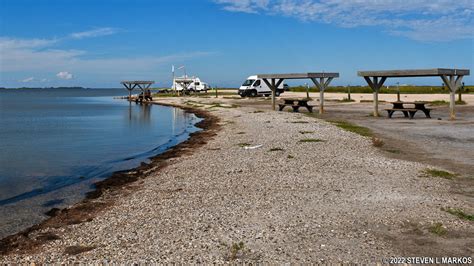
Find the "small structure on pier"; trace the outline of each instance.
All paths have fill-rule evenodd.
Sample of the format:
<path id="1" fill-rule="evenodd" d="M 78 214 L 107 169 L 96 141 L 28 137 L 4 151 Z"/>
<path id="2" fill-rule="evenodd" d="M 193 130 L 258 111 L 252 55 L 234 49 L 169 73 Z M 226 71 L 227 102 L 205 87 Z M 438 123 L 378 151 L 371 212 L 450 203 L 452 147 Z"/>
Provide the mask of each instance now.
<path id="1" fill-rule="evenodd" d="M 152 84 L 154 84 L 154 81 L 122 81 L 121 84 L 125 86 L 125 87 L 129 92 L 129 98 L 127 99 L 131 100 L 131 95 L 133 90 L 137 87 L 145 94 L 145 91 L 149 89 Z"/>
<path id="2" fill-rule="evenodd" d="M 328 87 L 330 82 L 335 78 L 339 77 L 339 73 L 333 72 L 335 73 L 303 73 L 281 74 L 261 74 L 257 75 L 257 79 L 262 79 L 265 83 L 272 91 L 272 106 L 275 111 L 275 93 L 277 89 L 280 85 L 286 79 L 311 79 L 315 85 L 319 88 L 320 92 L 320 99 L 319 112 L 322 113 L 324 112 L 324 90 Z"/>
<path id="3" fill-rule="evenodd" d="M 470 75 L 470 69 L 448 69 L 438 68 L 436 69 L 427 69 L 405 70 L 395 70 L 373 71 L 358 71 L 358 75 L 364 78 L 373 91 L 374 99 L 374 116 L 379 116 L 378 107 L 378 92 L 387 78 L 418 77 L 440 77 L 449 89 L 450 93 L 450 117 L 453 121 L 455 118 L 455 94 L 459 87 L 464 76 Z"/>

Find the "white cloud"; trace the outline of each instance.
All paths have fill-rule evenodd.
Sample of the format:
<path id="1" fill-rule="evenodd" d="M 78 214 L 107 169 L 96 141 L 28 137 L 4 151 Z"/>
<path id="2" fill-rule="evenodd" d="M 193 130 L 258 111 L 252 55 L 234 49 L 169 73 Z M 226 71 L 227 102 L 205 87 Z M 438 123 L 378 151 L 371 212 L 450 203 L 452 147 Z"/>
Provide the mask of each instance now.
<path id="1" fill-rule="evenodd" d="M 71 38 L 78 39 L 88 38 L 95 37 L 110 35 L 114 34 L 118 32 L 118 29 L 109 27 L 105 27 L 103 28 L 99 28 L 87 31 L 73 33 L 69 35 Z"/>
<path id="2" fill-rule="evenodd" d="M 73 78 L 73 74 L 70 73 L 66 71 L 62 71 L 58 73 L 57 72 L 56 76 L 61 79 L 68 80 L 72 79 Z"/>
<path id="3" fill-rule="evenodd" d="M 388 32 L 394 35 L 404 36 L 418 41 L 448 41 L 473 38 L 474 34 L 474 8 L 471 0 L 459 0 L 454 3 L 450 0 L 328 0 L 246 0 L 215 0 L 216 3 L 222 5 L 225 10 L 234 12 L 261 13 L 272 15 L 280 15 L 295 18 L 302 21 L 331 24 L 348 28 L 366 26 L 381 26 Z"/>
<path id="4" fill-rule="evenodd" d="M 71 73 L 79 74 L 83 77 L 96 76 L 100 74 L 100 78 L 106 80 L 114 80 L 118 77 L 134 78 L 138 76 L 148 76 L 162 66 L 191 59 L 209 56 L 215 52 L 198 51 L 159 56 L 121 57 L 102 58 L 100 57 L 91 57 L 85 50 L 63 49 L 58 49 L 52 46 L 58 45 L 56 40 L 38 39 L 17 39 L 4 37 L 0 37 L 0 81 L 2 78 L 2 73 L 12 73 L 16 72 L 23 73 L 33 72 L 46 74 L 51 73 L 58 73 L 57 77 L 62 79 L 70 77 Z M 47 82 L 52 80 L 43 79 L 38 81 Z"/>
<path id="5" fill-rule="evenodd" d="M 49 79 L 45 78 L 43 78 L 39 81 L 42 82 L 49 82 Z"/>
<path id="6" fill-rule="evenodd" d="M 216 3 L 224 5 L 224 9 L 228 11 L 235 12 L 256 13 L 261 9 L 266 9 L 270 1 L 271 0 L 242 0 L 238 1 L 234 0 L 216 0 Z"/>
<path id="7" fill-rule="evenodd" d="M 3 51 L 5 49 L 21 49 L 36 48 L 40 48 L 52 45 L 58 41 L 57 39 L 20 39 L 4 37 L 0 37 L 0 51 Z"/>
<path id="8" fill-rule="evenodd" d="M 27 78 L 26 78 L 22 80 L 18 81 L 21 82 L 26 83 L 34 81 L 36 79 L 33 77 L 29 77 Z"/>

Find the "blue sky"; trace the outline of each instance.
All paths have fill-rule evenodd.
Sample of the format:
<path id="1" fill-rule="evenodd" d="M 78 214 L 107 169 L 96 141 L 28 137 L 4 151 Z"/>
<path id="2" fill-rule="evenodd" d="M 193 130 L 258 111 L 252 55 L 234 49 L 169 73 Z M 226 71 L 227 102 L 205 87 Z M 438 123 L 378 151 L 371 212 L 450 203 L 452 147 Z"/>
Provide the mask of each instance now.
<path id="1" fill-rule="evenodd" d="M 155 80 L 158 87 L 171 86 L 171 65 L 185 65 L 188 74 L 197 75 L 212 85 L 236 87 L 250 74 L 267 73 L 337 71 L 342 75 L 331 84 L 338 85 L 366 85 L 356 73 L 360 70 L 430 68 L 474 68 L 474 9 L 472 1 L 418 0 L 377 0 L 164 0 L 160 1 L 144 0 L 127 1 L 123 0 L 96 1 L 90 0 L 0 0 L 0 87 L 53 86 L 120 87 L 119 81 L 127 79 Z M 386 85 L 399 83 L 441 85 L 439 78 L 413 78 L 400 80 L 387 80 Z M 465 77 L 466 84 L 474 84 L 474 78 Z"/>

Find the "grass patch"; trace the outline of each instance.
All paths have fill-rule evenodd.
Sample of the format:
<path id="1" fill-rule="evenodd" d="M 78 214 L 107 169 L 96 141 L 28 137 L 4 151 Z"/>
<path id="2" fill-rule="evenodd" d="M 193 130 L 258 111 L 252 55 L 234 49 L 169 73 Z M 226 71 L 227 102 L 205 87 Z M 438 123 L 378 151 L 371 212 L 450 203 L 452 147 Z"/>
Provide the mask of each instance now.
<path id="1" fill-rule="evenodd" d="M 244 148 L 242 147 L 247 147 L 253 145 L 249 143 L 239 143 L 238 146 Z"/>
<path id="2" fill-rule="evenodd" d="M 314 131 L 299 131 L 300 134 L 309 134 L 314 133 Z"/>
<path id="3" fill-rule="evenodd" d="M 401 154 L 401 151 L 397 149 L 386 149 L 385 151 L 390 153 L 397 154 Z"/>
<path id="4" fill-rule="evenodd" d="M 239 132 L 236 134 L 243 135 L 241 134 L 246 134 L 246 132 Z"/>
<path id="5" fill-rule="evenodd" d="M 306 138 L 308 139 L 302 139 L 298 141 L 301 143 L 313 143 L 320 142 L 324 142 L 324 140 L 311 138 Z"/>
<path id="6" fill-rule="evenodd" d="M 369 137 L 373 136 L 373 134 L 371 130 L 365 127 L 359 126 L 349 122 L 341 120 L 333 120 L 329 122 L 335 125 L 340 128 L 344 129 L 344 130 L 358 134 L 362 136 Z"/>
<path id="7" fill-rule="evenodd" d="M 457 174 L 452 173 L 438 169 L 428 168 L 423 171 L 423 173 L 427 176 L 436 177 L 448 179 L 450 180 L 458 176 L 457 175 Z"/>
<path id="8" fill-rule="evenodd" d="M 437 101 L 432 101 L 428 102 L 429 105 L 434 106 L 442 106 L 449 105 L 450 102 L 445 100 L 435 100 Z M 467 103 L 465 101 L 461 100 L 462 101 L 456 100 L 455 103 L 457 105 L 466 105 Z"/>
<path id="9" fill-rule="evenodd" d="M 235 260 L 239 255 L 242 256 L 245 251 L 245 246 L 243 242 L 238 242 L 240 243 L 233 243 L 231 247 L 230 248 L 230 253 L 228 257 L 229 260 Z"/>
<path id="10" fill-rule="evenodd" d="M 374 147 L 378 147 L 379 148 L 383 146 L 385 144 L 383 140 L 379 138 L 373 136 L 372 139 L 372 143 Z"/>
<path id="11" fill-rule="evenodd" d="M 288 159 L 291 159 L 296 158 L 294 156 L 290 155 L 287 156 Z"/>
<path id="12" fill-rule="evenodd" d="M 444 86 L 414 86 L 411 85 L 407 86 L 399 86 L 400 94 L 410 94 L 414 93 L 419 94 L 430 94 L 437 93 L 448 94 L 449 90 Z M 367 86 L 350 86 L 350 93 L 363 93 L 372 94 L 373 90 Z M 347 94 L 349 90 L 348 86 L 329 86 L 324 92 L 334 92 Z M 396 95 L 397 90 L 396 86 L 391 86 L 388 88 L 384 86 L 380 90 L 379 94 L 391 94 Z M 293 86 L 295 87 L 290 87 L 290 91 L 302 92 L 306 92 L 307 89 L 306 86 Z M 467 94 L 472 92 L 474 90 L 474 86 L 470 86 L 466 85 L 463 91 L 463 94 Z M 318 92 L 320 91 L 316 88 L 313 87 L 309 89 L 309 92 Z"/>
<path id="13" fill-rule="evenodd" d="M 360 100 L 361 103 L 370 103 L 374 102 L 374 100 Z M 384 103 L 387 101 L 381 100 L 377 101 L 380 103 Z"/>
<path id="14" fill-rule="evenodd" d="M 96 246 L 69 246 L 65 248 L 64 253 L 64 254 L 72 256 L 78 255 L 78 254 L 90 251 L 96 248 L 94 247 Z"/>
<path id="15" fill-rule="evenodd" d="M 461 219 L 470 221 L 474 221 L 474 215 L 465 213 L 462 209 L 456 208 L 441 208 L 441 210 L 442 210 L 456 216 Z"/>
<path id="16" fill-rule="evenodd" d="M 229 105 L 224 105 L 220 103 L 211 103 L 211 106 L 208 108 L 237 108 L 241 106 L 235 104 Z"/>
<path id="17" fill-rule="evenodd" d="M 282 151 L 285 149 L 279 148 L 272 148 L 268 151 L 272 152 L 277 151 Z"/>
<path id="18" fill-rule="evenodd" d="M 428 229 L 430 232 L 439 236 L 445 235 L 446 233 L 447 232 L 442 223 L 438 222 L 429 227 Z"/>

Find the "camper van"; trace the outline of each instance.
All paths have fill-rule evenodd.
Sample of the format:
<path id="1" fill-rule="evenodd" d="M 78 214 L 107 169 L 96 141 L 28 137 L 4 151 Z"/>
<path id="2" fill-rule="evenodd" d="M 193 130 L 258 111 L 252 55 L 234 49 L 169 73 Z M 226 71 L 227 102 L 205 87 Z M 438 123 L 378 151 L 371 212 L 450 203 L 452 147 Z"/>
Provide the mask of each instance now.
<path id="1" fill-rule="evenodd" d="M 172 89 L 176 89 L 176 91 L 181 91 L 185 90 L 199 92 L 208 92 L 206 91 L 210 89 L 210 87 L 207 83 L 203 82 L 197 77 L 176 77 L 173 81 Z"/>
<path id="2" fill-rule="evenodd" d="M 242 97 L 250 96 L 251 97 L 255 97 L 259 95 L 269 96 L 272 92 L 271 90 L 262 79 L 258 79 L 257 76 L 251 76 L 247 78 L 247 79 L 238 90 L 238 94 Z M 289 86 L 285 84 L 280 84 L 277 91 L 276 91 L 275 95 L 278 96 L 285 91 L 285 88 Z"/>

